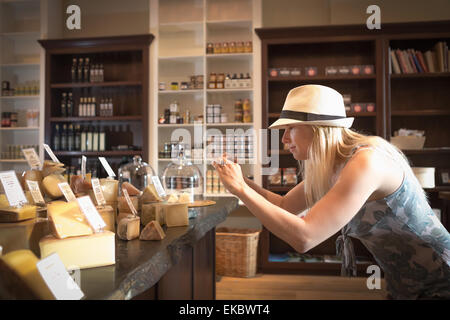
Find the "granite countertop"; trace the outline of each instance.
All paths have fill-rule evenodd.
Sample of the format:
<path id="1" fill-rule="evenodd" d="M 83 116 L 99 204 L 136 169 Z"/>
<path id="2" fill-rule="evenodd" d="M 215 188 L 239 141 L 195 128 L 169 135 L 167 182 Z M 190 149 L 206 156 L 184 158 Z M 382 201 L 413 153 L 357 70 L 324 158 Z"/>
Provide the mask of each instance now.
<path id="1" fill-rule="evenodd" d="M 160 241 L 142 241 L 138 239 L 127 241 L 121 240 L 116 237 L 116 265 L 81 270 L 80 277 L 80 287 L 85 295 L 84 299 L 93 299 L 97 300 L 104 299 L 130 299 L 154 286 L 167 271 L 181 259 L 182 247 L 193 245 L 209 231 L 225 220 L 230 212 L 238 207 L 238 199 L 233 197 L 224 198 L 207 198 L 216 201 L 215 205 L 206 207 L 190 208 L 190 212 L 198 215 L 194 218 L 189 219 L 189 226 L 181 227 L 163 227 L 167 237 Z"/>

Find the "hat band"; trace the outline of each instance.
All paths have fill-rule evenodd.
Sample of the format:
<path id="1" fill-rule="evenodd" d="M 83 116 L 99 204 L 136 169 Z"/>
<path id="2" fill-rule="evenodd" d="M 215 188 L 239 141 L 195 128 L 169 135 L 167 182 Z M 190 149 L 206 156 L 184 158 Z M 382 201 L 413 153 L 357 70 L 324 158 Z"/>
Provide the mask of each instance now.
<path id="1" fill-rule="evenodd" d="M 331 120 L 344 119 L 347 117 L 343 116 L 325 115 L 320 114 L 316 114 L 303 112 L 287 110 L 282 110 L 279 118 L 281 119 L 284 118 L 303 121 L 312 121 Z"/>

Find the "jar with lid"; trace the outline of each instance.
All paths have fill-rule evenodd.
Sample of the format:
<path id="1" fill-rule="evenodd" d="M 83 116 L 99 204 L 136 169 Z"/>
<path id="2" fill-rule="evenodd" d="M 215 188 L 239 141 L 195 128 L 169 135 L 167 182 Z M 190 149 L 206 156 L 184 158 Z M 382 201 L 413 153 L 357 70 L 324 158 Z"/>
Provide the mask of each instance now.
<path id="1" fill-rule="evenodd" d="M 214 48 L 213 43 L 207 43 L 206 53 L 209 54 L 213 54 L 214 52 Z"/>
<path id="2" fill-rule="evenodd" d="M 147 185 L 152 184 L 151 177 L 155 175 L 153 168 L 148 164 L 142 160 L 142 158 L 138 155 L 133 157 L 132 162 L 125 164 L 120 167 L 118 171 L 119 177 L 119 192 L 120 192 L 123 182 L 128 182 L 140 190 L 144 190 Z"/>
<path id="3" fill-rule="evenodd" d="M 219 73 L 217 76 L 216 88 L 219 89 L 224 89 L 224 85 L 225 77 L 224 73 Z"/>
<path id="4" fill-rule="evenodd" d="M 252 51 L 252 41 L 246 41 L 244 45 L 244 52 L 247 53 L 251 53 Z"/>
<path id="5" fill-rule="evenodd" d="M 236 53 L 244 53 L 244 45 L 242 41 L 240 41 L 236 43 Z"/>
<path id="6" fill-rule="evenodd" d="M 216 43 L 215 42 L 214 47 L 213 53 L 216 54 L 220 54 L 222 49 L 221 48 L 221 43 Z"/>
<path id="7" fill-rule="evenodd" d="M 236 53 L 236 43 L 234 42 L 230 42 L 229 45 L 229 53 Z"/>
<path id="8" fill-rule="evenodd" d="M 179 140 L 175 148 L 175 153 L 177 153 L 177 158 L 172 160 L 172 161 L 164 170 L 162 178 L 163 186 L 169 197 L 177 198 L 178 202 L 192 202 L 196 200 L 200 200 L 202 198 L 203 190 L 203 179 L 199 168 L 190 161 L 186 159 L 186 144 L 182 144 L 182 139 Z"/>
<path id="9" fill-rule="evenodd" d="M 229 46 L 227 42 L 223 42 L 222 44 L 221 53 L 229 53 Z"/>
<path id="10" fill-rule="evenodd" d="M 216 79 L 217 81 L 216 73 L 210 73 L 208 84 L 208 89 L 216 89 Z"/>

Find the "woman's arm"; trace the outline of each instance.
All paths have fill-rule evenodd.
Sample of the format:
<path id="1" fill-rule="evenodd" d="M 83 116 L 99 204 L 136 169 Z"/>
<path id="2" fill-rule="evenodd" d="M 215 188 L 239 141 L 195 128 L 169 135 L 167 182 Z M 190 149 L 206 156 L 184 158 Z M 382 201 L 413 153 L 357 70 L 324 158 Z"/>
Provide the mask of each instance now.
<path id="1" fill-rule="evenodd" d="M 300 218 L 271 203 L 247 185 L 241 177 L 242 173 L 239 166 L 235 164 L 229 164 L 225 166 L 216 166 L 223 183 L 233 194 L 237 195 L 268 230 L 289 244 L 298 251 L 304 253 L 333 235 L 349 222 L 375 190 L 381 185 L 383 177 L 380 167 L 380 159 L 375 159 L 372 155 L 373 150 L 367 150 L 359 153 L 352 158 L 342 170 L 337 182 L 322 199 L 315 204 L 304 218 Z"/>
<path id="2" fill-rule="evenodd" d="M 272 192 L 259 186 L 253 181 L 245 177 L 244 178 L 245 183 L 251 188 L 266 199 L 273 204 L 286 210 L 292 213 L 296 214 L 305 210 L 306 208 L 306 203 L 304 191 L 304 181 L 292 188 L 286 195 L 282 196 L 278 194 Z"/>

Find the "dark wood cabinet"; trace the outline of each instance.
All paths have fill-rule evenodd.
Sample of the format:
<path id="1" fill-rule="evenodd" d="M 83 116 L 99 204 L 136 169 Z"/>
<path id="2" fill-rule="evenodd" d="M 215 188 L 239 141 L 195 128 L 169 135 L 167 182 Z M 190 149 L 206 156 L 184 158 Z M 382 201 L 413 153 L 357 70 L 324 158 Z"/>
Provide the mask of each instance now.
<path id="1" fill-rule="evenodd" d="M 314 83 L 329 86 L 344 94 L 351 94 L 351 103 L 375 103 L 375 110 L 370 112 L 362 112 L 347 111 L 347 115 L 355 118 L 353 129 L 366 134 L 377 135 L 389 140 L 395 131 L 401 128 L 424 130 L 426 138 L 423 150 L 403 150 L 413 167 L 436 167 L 436 188 L 426 189 L 432 207 L 441 209 L 443 215 L 448 214 L 443 209 L 442 201 L 438 196 L 439 192 L 450 190 L 449 186 L 442 183 L 440 173 L 450 168 L 450 129 L 448 125 L 450 118 L 450 72 L 403 74 L 390 74 L 390 49 L 399 49 L 432 50 L 435 44 L 440 41 L 450 43 L 450 21 L 383 24 L 381 30 L 368 30 L 365 25 L 349 25 L 289 28 L 263 28 L 255 30 L 261 40 L 262 64 L 262 128 L 266 128 L 278 118 L 285 98 L 290 89 L 305 84 Z M 260 264 L 262 272 L 330 273 L 339 275 L 340 265 L 335 263 L 297 263 L 275 262 L 270 256 L 285 252 L 295 252 L 292 248 L 264 229 L 261 235 L 260 250 Z M 326 74 L 326 68 L 332 66 L 364 66 L 373 65 L 373 73 L 365 74 Z M 309 252 L 309 254 L 328 255 L 335 255 L 335 235 Z M 298 166 L 297 162 L 285 150 L 269 150 L 279 154 L 281 168 Z M 287 193 L 291 186 L 270 186 L 268 176 L 263 176 L 263 187 L 281 194 Z M 361 255 L 373 259 L 368 251 L 358 241 L 354 240 L 356 255 Z M 284 70 L 297 67 L 297 76 L 272 73 L 273 69 Z M 314 76 L 307 76 L 306 67 L 315 67 L 318 73 Z M 357 267 L 365 271 L 366 263 Z M 447 221 L 444 215 L 441 220 Z"/>
<path id="2" fill-rule="evenodd" d="M 46 50 L 45 83 L 45 143 L 54 148 L 53 138 L 56 134 L 55 129 L 57 125 L 60 129 L 65 125 L 79 125 L 81 130 L 85 128 L 93 128 L 97 131 L 104 130 L 106 135 L 105 150 L 91 150 L 83 151 L 74 149 L 62 148 L 58 150 L 53 150 L 56 156 L 69 167 L 73 166 L 78 169 L 78 162 L 81 155 L 87 155 L 89 164 L 89 157 L 105 156 L 115 171 L 121 162 L 138 154 L 147 162 L 149 154 L 148 145 L 149 87 L 149 46 L 154 38 L 152 34 L 141 35 L 75 39 L 38 40 Z M 89 58 L 90 68 L 103 69 L 103 78 L 93 80 L 89 71 L 87 76 L 83 71 L 83 79 L 72 79 L 72 69 L 73 59 L 83 59 L 84 63 Z M 81 114 L 79 106 L 82 102 L 81 98 L 95 98 L 96 113 Z M 62 93 L 72 94 L 73 106 L 71 114 L 63 114 L 61 110 Z M 100 112 L 100 103 L 111 98 L 112 108 L 112 114 L 104 114 Z M 98 176 L 102 175 L 103 169 L 99 167 Z"/>

